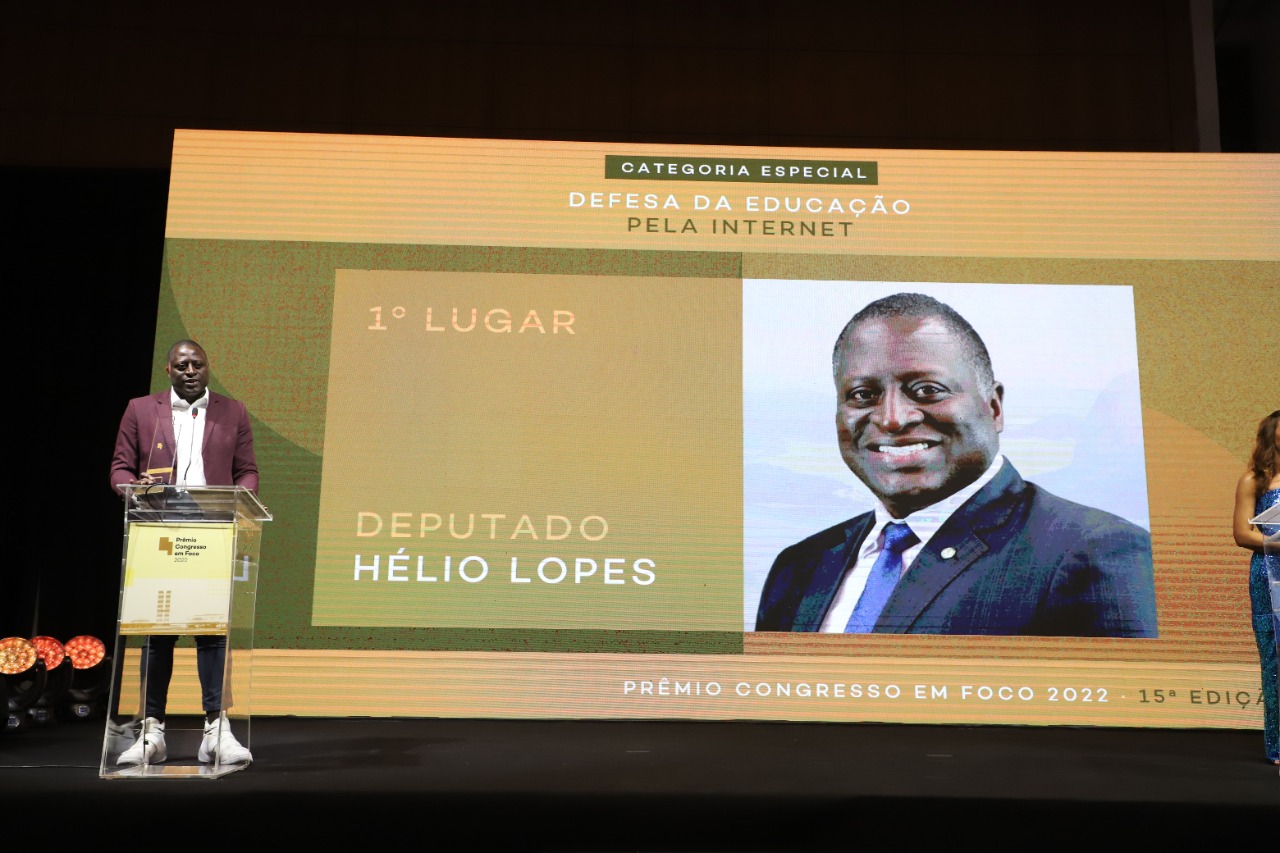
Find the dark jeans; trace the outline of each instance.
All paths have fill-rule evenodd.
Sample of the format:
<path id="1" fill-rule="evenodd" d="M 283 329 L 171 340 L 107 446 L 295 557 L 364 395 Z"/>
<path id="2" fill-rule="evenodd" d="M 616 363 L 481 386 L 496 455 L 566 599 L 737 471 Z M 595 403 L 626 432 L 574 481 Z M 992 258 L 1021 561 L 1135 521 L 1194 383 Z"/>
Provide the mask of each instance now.
<path id="1" fill-rule="evenodd" d="M 147 637 L 142 658 L 142 674 L 146 684 L 145 715 L 164 721 L 169 687 L 173 671 L 174 650 L 178 637 L 171 635 L 152 635 Z M 194 637 L 196 646 L 197 671 L 202 693 L 202 706 L 206 714 L 216 713 L 222 709 L 222 691 L 226 654 L 226 637 L 222 635 L 205 636 L 199 635 Z"/>

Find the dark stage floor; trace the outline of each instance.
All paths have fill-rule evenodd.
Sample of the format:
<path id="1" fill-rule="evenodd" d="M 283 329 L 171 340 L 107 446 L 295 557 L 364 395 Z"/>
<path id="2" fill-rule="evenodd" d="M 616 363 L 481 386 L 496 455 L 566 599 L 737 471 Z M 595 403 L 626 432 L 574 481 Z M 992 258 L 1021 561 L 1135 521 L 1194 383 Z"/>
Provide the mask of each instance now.
<path id="1" fill-rule="evenodd" d="M 1192 843 L 1253 846 L 1280 820 L 1280 773 L 1262 760 L 1261 732 L 757 723 L 342 719 L 256 718 L 251 741 L 255 764 L 218 780 L 101 780 L 97 775 L 102 723 L 63 723 L 0 735 L 0 780 L 7 841 L 47 838 L 51 849 L 69 849 L 69 835 L 125 843 L 158 837 L 180 849 L 220 849 L 266 838 L 304 842 L 330 850 L 365 844 L 371 850 L 673 851 L 908 850 L 943 847 L 1032 850 L 1084 845 L 1093 850 L 1183 848 Z"/>

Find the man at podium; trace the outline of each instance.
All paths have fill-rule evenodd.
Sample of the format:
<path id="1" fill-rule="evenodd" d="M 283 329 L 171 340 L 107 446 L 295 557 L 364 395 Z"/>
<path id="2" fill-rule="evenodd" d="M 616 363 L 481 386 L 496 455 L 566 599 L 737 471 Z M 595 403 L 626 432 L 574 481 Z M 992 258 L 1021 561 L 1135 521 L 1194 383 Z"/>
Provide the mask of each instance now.
<path id="1" fill-rule="evenodd" d="M 168 351 L 166 370 L 172 389 L 130 400 L 119 427 L 110 473 L 111 488 L 117 492 L 120 485 L 242 486 L 256 492 L 259 480 L 250 422 L 244 403 L 208 391 L 209 360 L 202 346 L 191 339 L 175 342 Z M 222 707 L 222 690 L 226 653 L 226 636 L 195 636 L 197 667 L 206 722 L 197 758 L 204 763 L 238 764 L 251 762 L 252 755 L 234 736 Z M 137 741 L 118 757 L 119 766 L 164 762 L 167 754 L 164 732 L 167 697 L 172 674 L 176 635 L 147 636 L 142 663 L 146 686 L 144 724 Z"/>

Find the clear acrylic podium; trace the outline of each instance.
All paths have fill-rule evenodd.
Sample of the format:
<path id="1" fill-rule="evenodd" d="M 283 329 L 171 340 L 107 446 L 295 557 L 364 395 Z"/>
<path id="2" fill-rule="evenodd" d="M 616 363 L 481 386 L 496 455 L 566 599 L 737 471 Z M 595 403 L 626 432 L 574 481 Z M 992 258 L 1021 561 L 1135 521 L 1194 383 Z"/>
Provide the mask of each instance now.
<path id="1" fill-rule="evenodd" d="M 216 754 L 210 763 L 201 763 L 197 756 L 204 725 L 194 651 L 184 639 L 199 635 L 224 635 L 227 641 L 222 688 L 223 708 L 239 741 L 249 748 L 252 652 L 260 544 L 264 524 L 273 517 L 250 489 L 231 486 L 184 487 L 161 485 L 122 485 L 125 505 L 121 592 L 113 675 L 100 766 L 100 778 L 217 778 L 244 768 L 245 764 L 224 764 Z M 142 732 L 147 675 L 142 665 L 146 638 L 153 635 L 178 636 L 165 725 L 166 761 L 122 766 L 117 761 Z"/>
<path id="2" fill-rule="evenodd" d="M 1280 503 L 1259 514 L 1250 520 L 1264 536 L 1264 554 L 1267 558 L 1265 562 L 1268 573 L 1268 587 L 1270 596 L 1273 628 L 1276 634 L 1278 660 L 1280 660 Z"/>

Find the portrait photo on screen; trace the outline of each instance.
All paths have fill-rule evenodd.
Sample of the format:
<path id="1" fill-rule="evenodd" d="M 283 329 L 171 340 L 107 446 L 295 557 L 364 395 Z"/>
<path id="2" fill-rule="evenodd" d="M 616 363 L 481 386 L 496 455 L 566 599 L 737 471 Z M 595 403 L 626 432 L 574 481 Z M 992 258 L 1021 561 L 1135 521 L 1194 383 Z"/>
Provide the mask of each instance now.
<path id="1" fill-rule="evenodd" d="M 743 292 L 744 540 L 744 631 L 1152 638 L 1157 628 L 1133 294 L 1125 284 L 1070 285 L 746 280 Z"/>

